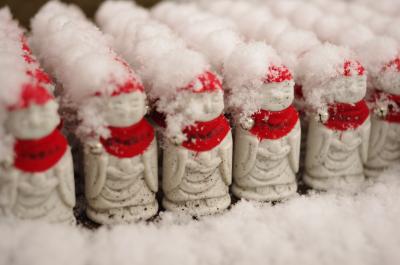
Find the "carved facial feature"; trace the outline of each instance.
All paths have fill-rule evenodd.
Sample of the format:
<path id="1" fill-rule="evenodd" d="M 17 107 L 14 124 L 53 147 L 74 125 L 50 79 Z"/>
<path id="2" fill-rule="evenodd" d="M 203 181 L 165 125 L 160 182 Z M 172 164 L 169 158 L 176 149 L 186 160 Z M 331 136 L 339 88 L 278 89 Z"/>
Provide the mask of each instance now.
<path id="1" fill-rule="evenodd" d="M 365 97 L 367 85 L 366 80 L 366 75 L 355 75 L 347 77 L 340 77 L 330 80 L 327 85 L 326 90 L 328 95 L 332 95 L 332 100 L 339 103 L 346 103 L 350 104 L 359 102 L 361 100 Z"/>
<path id="2" fill-rule="evenodd" d="M 284 81 L 277 83 L 279 82 L 264 83 L 261 88 L 260 93 L 261 98 L 262 96 L 262 103 L 261 107 L 266 110 L 274 111 L 278 111 L 283 110 L 287 108 L 292 104 L 294 97 L 294 81 Z"/>
<path id="3" fill-rule="evenodd" d="M 34 103 L 30 104 L 27 108 L 13 110 L 9 112 L 8 118 L 5 122 L 5 129 L 18 139 L 25 140 L 33 140 L 42 138 L 48 135 L 59 125 L 60 121 L 58 113 L 58 104 L 54 100 L 50 100 L 42 105 L 38 105 Z"/>
<path id="4" fill-rule="evenodd" d="M 116 96 L 106 98 L 105 102 L 104 117 L 106 122 L 109 126 L 118 127 L 127 127 L 132 125 L 138 122 L 143 118 L 146 113 L 146 108 L 145 101 L 146 97 L 144 93 L 140 91 L 135 91 L 128 93 L 122 93 Z"/>
<path id="5" fill-rule="evenodd" d="M 184 107 L 184 113 L 196 121 L 209 121 L 214 119 L 221 115 L 223 111 L 224 107 L 223 93 L 220 89 L 212 92 L 192 93 L 188 94 L 188 99 Z"/>

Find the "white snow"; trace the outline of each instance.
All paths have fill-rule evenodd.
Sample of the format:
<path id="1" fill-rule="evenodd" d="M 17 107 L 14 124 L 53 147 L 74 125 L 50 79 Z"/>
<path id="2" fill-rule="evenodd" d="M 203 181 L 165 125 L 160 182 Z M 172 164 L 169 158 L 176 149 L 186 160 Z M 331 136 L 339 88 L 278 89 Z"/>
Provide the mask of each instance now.
<path id="1" fill-rule="evenodd" d="M 376 85 L 377 78 L 383 75 L 382 71 L 385 65 L 386 65 L 392 61 L 400 55 L 400 48 L 397 41 L 388 37 L 377 37 L 372 39 L 365 43 L 356 50 L 359 57 L 363 65 L 364 65 L 368 72 L 369 77 L 372 82 L 372 84 Z M 385 81 L 390 84 L 389 80 Z M 388 84 L 385 85 L 388 86 Z"/>
<path id="2" fill-rule="evenodd" d="M 103 35 L 97 27 L 84 17 L 83 13 L 75 6 L 67 5 L 57 1 L 51 1 L 42 7 L 32 20 L 32 40 L 35 50 L 46 67 L 63 86 L 63 97 L 71 100 L 71 104 L 78 112 L 78 117 L 81 122 L 76 133 L 81 137 L 87 137 L 94 133 L 98 136 L 107 137 L 109 132 L 101 111 L 102 107 L 97 95 L 106 96 L 111 95 L 118 87 L 129 81 L 140 85 L 140 80 L 135 75 L 112 50 L 107 37 Z"/>
<path id="3" fill-rule="evenodd" d="M 319 41 L 313 32 L 309 31 L 301 30 L 287 30 L 279 35 L 272 44 L 278 51 L 281 55 L 284 62 L 294 73 L 297 77 L 296 70 L 299 58 L 315 46 L 320 45 Z"/>
<path id="4" fill-rule="evenodd" d="M 281 66 L 282 64 L 281 59 L 272 47 L 260 42 L 249 42 L 251 43 L 239 45 L 224 63 L 224 72 L 223 70 L 225 86 L 228 91 L 227 105 L 234 113 L 244 117 L 250 116 L 261 108 L 262 100 L 259 95 L 261 87 L 268 72 L 269 66 Z M 233 117 L 239 120 L 239 117 Z"/>
<path id="5" fill-rule="evenodd" d="M 302 4 L 297 7 L 296 7 L 295 11 L 291 13 L 290 17 L 293 24 L 297 27 L 306 30 L 312 30 L 314 23 L 324 14 L 317 7 L 312 4 L 308 4 L 304 2 Z"/>
<path id="6" fill-rule="evenodd" d="M 192 117 L 185 114 L 183 110 L 188 98 L 188 94 L 180 91 L 211 67 L 203 55 L 187 47 L 183 41 L 164 25 L 150 18 L 148 11 L 128 1 L 106 1 L 102 5 L 96 15 L 96 19 L 103 31 L 111 35 L 114 46 L 134 68 L 143 80 L 147 94 L 151 100 L 155 102 L 155 108 L 166 115 L 166 122 L 167 126 L 164 132 L 168 138 L 184 139 L 183 128 L 195 122 Z M 164 10 L 158 11 L 166 14 L 170 6 L 166 5 Z"/>
<path id="7" fill-rule="evenodd" d="M 302 56 L 298 64 L 295 72 L 302 85 L 302 88 L 305 100 L 309 105 L 317 108 L 326 103 L 330 95 L 336 91 L 328 91 L 327 82 L 342 75 L 345 61 L 356 61 L 356 58 L 352 51 L 347 48 L 333 45 L 328 43 L 323 43 L 325 44 L 316 46 Z"/>
<path id="8" fill-rule="evenodd" d="M 20 97 L 24 85 L 28 84 L 32 84 L 36 82 L 35 78 L 28 75 L 26 71 L 33 71 L 39 68 L 39 66 L 35 61 L 28 64 L 23 57 L 29 54 L 23 50 L 21 37 L 24 35 L 24 31 L 13 18 L 8 7 L 0 8 L 0 161 L 6 161 L 10 164 L 13 160 L 13 155 L 14 137 L 5 131 L 4 124 L 7 120 L 8 112 L 8 108 L 16 104 Z M 33 59 L 35 60 L 34 56 L 28 55 Z"/>
<path id="9" fill-rule="evenodd" d="M 384 264 L 398 264 L 400 260 L 400 231 L 398 227 L 400 220 L 400 167 L 397 166 L 383 174 L 380 180 L 369 184 L 357 195 L 333 192 L 329 193 L 312 193 L 308 195 L 297 196 L 285 202 L 274 205 L 242 201 L 233 206 L 229 211 L 220 216 L 206 217 L 196 221 L 184 216 L 178 216 L 172 213 L 162 213 L 157 221 L 126 226 L 105 227 L 92 231 L 74 227 L 36 223 L 22 223 L 12 220 L 1 220 L 0 229 L 0 264 L 17 265 L 67 265 L 74 264 L 78 265 L 91 264 L 101 265 L 156 264 L 185 264 L 190 265 L 211 264 L 255 264 L 286 265 L 291 264 L 326 265 L 349 264 L 355 265 Z"/>

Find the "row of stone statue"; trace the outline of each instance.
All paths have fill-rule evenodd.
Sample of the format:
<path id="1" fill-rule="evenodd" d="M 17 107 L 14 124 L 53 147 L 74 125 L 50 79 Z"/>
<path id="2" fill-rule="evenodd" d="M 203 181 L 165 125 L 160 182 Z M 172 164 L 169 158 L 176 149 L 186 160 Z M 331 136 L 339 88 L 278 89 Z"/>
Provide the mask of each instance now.
<path id="1" fill-rule="evenodd" d="M 344 60 L 337 77 L 324 84 L 333 98 L 331 103 L 304 118 L 300 127 L 300 115 L 293 105 L 294 95 L 294 82 L 290 72 L 285 66 L 275 66 L 267 68 L 260 95 L 262 107 L 238 125 L 228 119 L 230 113 L 224 113 L 224 91 L 220 79 L 210 70 L 200 74 L 182 90 L 186 95 L 180 106 L 180 112 L 190 113 L 195 123 L 182 129 L 185 139 L 179 141 L 164 136 L 165 124 L 164 114 L 153 110 L 147 118 L 146 94 L 142 84 L 132 77 L 108 94 L 94 94 L 101 102 L 102 114 L 109 132 L 109 137 L 93 138 L 82 143 L 84 154 L 83 162 L 87 205 L 86 213 L 89 218 L 100 224 L 113 224 L 128 223 L 148 219 L 157 214 L 159 207 L 155 193 L 162 192 L 162 205 L 166 210 L 198 216 L 213 214 L 225 211 L 231 203 L 231 192 L 238 198 L 259 201 L 280 201 L 296 194 L 300 158 L 304 158 L 304 172 L 301 177 L 307 185 L 318 190 L 338 189 L 356 191 L 363 185 L 366 177 L 377 177 L 381 171 L 400 160 L 399 125 L 400 88 L 393 88 L 389 91 L 381 90 L 375 93 L 373 97 L 379 104 L 368 106 L 365 99 L 366 89 L 366 73 L 358 61 Z M 7 107 L 7 116 L 3 126 L 6 132 L 14 137 L 14 154 L 12 159 L 0 162 L 0 215 L 16 217 L 22 219 L 38 219 L 54 222 L 74 223 L 75 190 L 74 167 L 68 142 L 62 131 L 57 101 L 48 86 L 51 80 L 40 69 L 36 69 L 28 84 L 24 84 L 17 102 Z M 23 42 L 25 60 L 29 65 L 36 61 L 27 44 Z M 304 134 L 304 154 L 300 155 L 301 143 L 301 126 Z M 400 59 L 392 63 L 399 69 Z"/>
<path id="2" fill-rule="evenodd" d="M 273 101 L 267 100 L 260 111 L 254 114 L 250 127 L 236 126 L 233 145 L 230 125 L 223 113 L 223 92 L 220 82 L 213 74 L 207 73 L 199 79 L 213 88 L 193 93 L 193 99 L 202 93 L 201 107 L 195 124 L 184 129 L 187 139 L 179 145 L 166 139 L 163 145 L 162 174 L 163 207 L 168 210 L 199 216 L 223 211 L 231 204 L 230 191 L 233 170 L 233 183 L 231 189 L 235 196 L 249 200 L 266 201 L 282 200 L 296 193 L 296 173 L 299 167 L 300 149 L 300 128 L 299 115 L 292 105 L 293 85 L 283 87 L 275 95 Z M 158 184 L 157 142 L 153 126 L 145 118 L 145 95 L 142 90 L 126 89 L 104 99 L 111 136 L 98 142 L 85 143 L 85 193 L 88 203 L 87 216 L 96 222 L 103 224 L 125 223 L 150 218 L 159 211 L 156 196 Z M 69 147 L 58 126 L 60 122 L 55 99 L 48 91 L 39 86 L 25 89 L 19 106 L 9 109 L 9 118 L 4 126 L 16 137 L 15 150 L 15 161 L 7 165 L 2 165 L 0 213 L 31 219 L 40 218 L 54 222 L 74 221 L 72 209 L 75 203 L 73 165 Z M 374 118 L 372 140 L 375 144 L 368 154 L 370 127 L 369 110 L 363 98 L 366 90 L 362 88 L 352 97 L 337 98 L 335 104 L 329 107 L 326 118 L 311 118 L 308 130 L 304 180 L 311 187 L 324 190 L 333 188 L 350 189 L 359 187 L 364 181 L 363 163 L 371 161 L 365 172 L 369 176 L 377 176 L 379 171 L 398 160 L 400 150 L 397 139 L 399 127 L 398 120 Z M 121 117 L 121 107 L 123 112 L 131 115 Z M 139 102 L 135 106 L 130 102 Z M 190 108 L 190 102 L 185 107 Z"/>

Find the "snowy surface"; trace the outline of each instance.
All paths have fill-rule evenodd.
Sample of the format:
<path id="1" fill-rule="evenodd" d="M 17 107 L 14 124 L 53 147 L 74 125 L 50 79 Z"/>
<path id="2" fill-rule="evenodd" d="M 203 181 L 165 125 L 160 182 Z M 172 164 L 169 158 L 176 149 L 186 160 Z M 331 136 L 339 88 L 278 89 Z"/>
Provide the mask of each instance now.
<path id="1" fill-rule="evenodd" d="M 0 225 L 0 264 L 16 264 L 47 265 L 116 264 L 120 265 L 131 264 L 267 264 L 364 264 L 400 264 L 400 231 L 398 227 L 400 220 L 400 166 L 383 174 L 379 182 L 368 184 L 358 195 L 331 193 L 300 195 L 288 201 L 274 205 L 239 202 L 230 210 L 221 216 L 209 217 L 196 221 L 184 216 L 179 216 L 169 213 L 162 213 L 156 222 L 109 228 L 105 227 L 92 231 L 80 228 L 33 223 L 19 223 L 2 221 Z"/>

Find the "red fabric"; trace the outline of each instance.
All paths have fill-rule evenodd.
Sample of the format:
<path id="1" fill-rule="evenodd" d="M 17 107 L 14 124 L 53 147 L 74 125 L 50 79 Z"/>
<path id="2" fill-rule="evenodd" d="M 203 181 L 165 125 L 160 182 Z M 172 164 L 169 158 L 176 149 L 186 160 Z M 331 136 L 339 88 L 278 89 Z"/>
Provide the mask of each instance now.
<path id="1" fill-rule="evenodd" d="M 354 71 L 360 76 L 364 74 L 365 70 L 363 66 L 357 61 L 353 61 L 347 60 L 344 62 L 343 69 L 343 75 L 349 77 L 349 76 L 353 76 L 354 72 Z"/>
<path id="2" fill-rule="evenodd" d="M 58 129 L 55 129 L 51 134 L 41 139 L 37 140 L 19 140 L 17 139 L 14 146 L 15 156 L 14 166 L 19 169 L 23 171 L 33 173 L 46 171 L 55 165 L 63 156 L 67 150 L 68 144 L 66 139 Z"/>
<path id="3" fill-rule="evenodd" d="M 44 105 L 49 100 L 54 99 L 54 98 L 46 89 L 42 87 L 38 84 L 32 85 L 34 84 L 25 84 L 22 89 L 22 92 L 18 103 L 9 107 L 9 110 L 23 109 L 28 107 L 31 105 L 30 104 L 34 103 L 38 105 Z"/>
<path id="4" fill-rule="evenodd" d="M 106 139 L 102 138 L 100 140 L 104 147 L 106 151 L 110 154 L 120 158 L 130 158 L 143 153 L 148 147 L 154 139 L 154 130 L 150 124 L 143 118 L 141 121 L 131 126 L 122 128 L 114 127 L 109 127 L 111 133 L 111 137 Z"/>
<path id="5" fill-rule="evenodd" d="M 299 118 L 298 112 L 296 110 L 292 105 L 284 110 L 280 111 L 275 111 L 261 110 L 253 114 L 252 117 L 254 121 L 254 124 L 250 131 L 254 135 L 260 140 L 267 139 L 278 139 L 283 137 L 290 133 L 296 124 Z"/>
<path id="6" fill-rule="evenodd" d="M 369 115 L 369 109 L 364 99 L 354 104 L 339 103 L 331 104 L 328 109 L 329 117 L 328 121 L 324 125 L 329 128 L 335 130 L 344 131 L 350 129 L 356 129 L 365 122 Z"/>
<path id="7" fill-rule="evenodd" d="M 288 81 L 292 80 L 292 75 L 288 68 L 285 66 L 277 66 L 273 65 L 269 67 L 267 75 L 264 81 L 264 82 L 273 83 L 271 82 L 279 83 L 284 81 Z"/>
<path id="8" fill-rule="evenodd" d="M 22 50 L 27 53 L 30 54 L 32 54 L 31 50 L 28 44 L 28 42 L 25 36 L 24 35 L 23 33 L 21 36 Z"/>
<path id="9" fill-rule="evenodd" d="M 386 69 L 390 69 L 394 67 L 396 70 L 400 72 L 400 57 L 399 57 L 395 58 L 395 59 L 391 61 L 383 67 L 383 71 L 388 70 Z"/>
<path id="10" fill-rule="evenodd" d="M 197 152 L 201 152 L 208 151 L 212 149 L 222 142 L 226 136 L 230 131 L 230 127 L 228 122 L 224 115 L 220 115 L 220 116 L 213 120 L 206 122 L 196 122 L 195 125 L 189 126 L 184 129 L 183 132 L 186 136 L 187 140 L 181 144 L 188 149 Z"/>
<path id="11" fill-rule="evenodd" d="M 207 71 L 200 75 L 193 81 L 187 86 L 182 90 L 188 90 L 194 93 L 212 92 L 218 90 L 222 90 L 222 84 L 220 80 L 214 73 Z"/>
<path id="12" fill-rule="evenodd" d="M 388 108 L 388 112 L 386 116 L 385 115 L 385 120 L 389 122 L 400 123 L 400 96 L 398 95 L 388 93 L 381 91 L 376 90 L 373 96 L 373 101 L 375 102 L 381 100 L 389 100 Z"/>
<path id="13" fill-rule="evenodd" d="M 33 72 L 30 70 L 29 69 L 26 73 L 30 76 L 34 78 L 39 84 L 49 84 L 51 83 L 51 79 L 50 79 L 49 75 L 39 68 L 38 68 Z"/>
<path id="14" fill-rule="evenodd" d="M 134 91 L 144 91 L 144 89 L 141 83 L 133 79 L 130 79 L 124 84 L 120 86 L 110 95 L 113 96 L 117 96 L 124 93 L 130 93 Z"/>

